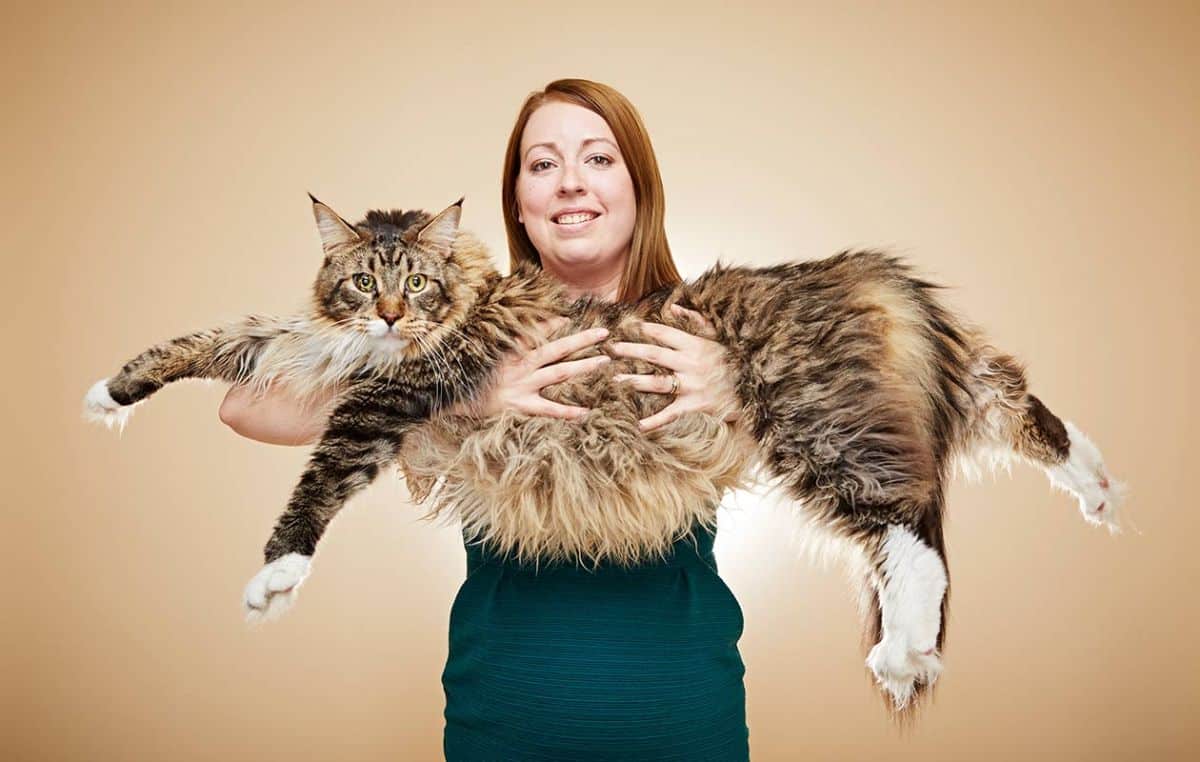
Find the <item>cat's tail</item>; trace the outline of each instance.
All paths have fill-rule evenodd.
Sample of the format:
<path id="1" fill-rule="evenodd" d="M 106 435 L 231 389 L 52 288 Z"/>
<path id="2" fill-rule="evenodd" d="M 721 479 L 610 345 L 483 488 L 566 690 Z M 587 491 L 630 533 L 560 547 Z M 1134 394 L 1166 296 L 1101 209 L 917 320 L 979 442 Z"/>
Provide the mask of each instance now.
<path id="1" fill-rule="evenodd" d="M 969 381 L 972 394 L 971 415 L 958 464 L 969 475 L 978 475 L 981 466 L 1004 467 L 1013 459 L 1025 460 L 1043 469 L 1054 486 L 1076 496 L 1082 517 L 1091 524 L 1104 526 L 1114 533 L 1121 529 L 1118 508 L 1128 489 L 1111 475 L 1096 445 L 1072 422 L 1062 420 L 1048 409 L 1039 398 L 1028 392 L 1025 368 L 1014 358 L 985 344 L 975 351 Z"/>

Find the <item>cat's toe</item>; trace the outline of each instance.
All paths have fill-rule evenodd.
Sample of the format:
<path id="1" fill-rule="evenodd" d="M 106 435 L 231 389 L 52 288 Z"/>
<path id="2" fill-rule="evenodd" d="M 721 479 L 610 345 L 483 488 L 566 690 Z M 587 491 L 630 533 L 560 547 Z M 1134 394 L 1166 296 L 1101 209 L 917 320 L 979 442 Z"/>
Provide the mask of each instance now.
<path id="1" fill-rule="evenodd" d="M 903 710 L 913 698 L 919 685 L 933 686 L 942 672 L 941 660 L 934 648 L 921 651 L 911 649 L 899 642 L 885 638 L 874 646 L 869 653 L 866 662 L 881 689 L 888 695 L 897 711 Z"/>
<path id="2" fill-rule="evenodd" d="M 103 424 L 110 429 L 115 425 L 122 432 L 135 405 L 124 406 L 114 400 L 109 392 L 108 385 L 110 379 L 102 379 L 91 386 L 84 398 L 84 416 L 90 421 Z"/>
<path id="3" fill-rule="evenodd" d="M 884 692 L 890 696 L 896 709 L 902 709 L 911 698 L 915 687 L 915 672 L 909 668 L 906 651 L 895 647 L 892 643 L 885 640 L 875 645 L 868 654 L 866 664 L 875 677 L 877 683 Z"/>
<path id="4" fill-rule="evenodd" d="M 1110 476 L 1101 463 L 1091 474 L 1082 478 L 1077 494 L 1081 514 L 1088 523 L 1108 528 L 1113 533 L 1119 532 L 1121 528 L 1119 512 L 1118 510 L 1126 491 L 1125 485 Z"/>
<path id="5" fill-rule="evenodd" d="M 1097 476 L 1096 484 L 1090 495 L 1080 498 L 1080 508 L 1085 520 L 1093 524 L 1106 527 L 1114 534 L 1122 530 L 1119 508 L 1127 492 L 1126 485 L 1101 471 Z"/>
<path id="6" fill-rule="evenodd" d="M 281 592 L 267 592 L 265 600 L 265 604 L 258 607 L 252 606 L 248 603 L 244 603 L 243 610 L 247 624 L 257 624 L 261 622 L 276 620 L 291 608 L 296 596 L 295 589 Z"/>
<path id="7" fill-rule="evenodd" d="M 1126 491 L 1125 485 L 1112 477 L 1106 467 L 1099 449 L 1072 423 L 1068 421 L 1063 423 L 1069 438 L 1069 454 L 1066 461 L 1048 469 L 1052 483 L 1076 496 L 1081 514 L 1088 523 L 1106 527 L 1114 533 L 1120 530 L 1118 508 Z"/>
<path id="8" fill-rule="evenodd" d="M 299 586 L 308 575 L 311 563 L 311 557 L 295 553 L 290 553 L 267 564 L 250 580 L 243 593 L 243 606 L 247 622 L 252 623 L 276 619 L 284 613 L 293 603 Z"/>
<path id="9" fill-rule="evenodd" d="M 943 669 L 940 657 L 935 649 L 929 649 L 925 651 L 910 651 L 910 663 L 914 669 L 917 684 L 928 686 L 932 686 L 939 678 Z"/>

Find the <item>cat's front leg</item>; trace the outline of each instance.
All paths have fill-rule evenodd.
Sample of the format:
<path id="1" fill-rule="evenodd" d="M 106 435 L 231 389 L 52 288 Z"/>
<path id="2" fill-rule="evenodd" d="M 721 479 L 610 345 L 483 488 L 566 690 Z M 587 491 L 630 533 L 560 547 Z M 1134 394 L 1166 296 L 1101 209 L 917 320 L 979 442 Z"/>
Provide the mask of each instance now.
<path id="1" fill-rule="evenodd" d="M 329 523 L 351 497 L 374 480 L 380 469 L 396 461 L 405 431 L 429 417 L 430 409 L 411 390 L 381 380 L 361 384 L 348 392 L 331 415 L 329 423 L 264 550 L 265 565 L 245 587 L 243 602 L 247 621 L 253 622 L 278 616 L 289 608 L 300 585 L 308 574 L 316 547 Z"/>
<path id="2" fill-rule="evenodd" d="M 168 383 L 188 378 L 198 378 L 227 381 L 233 383 L 242 381 L 255 373 L 261 353 L 273 341 L 295 330 L 299 324 L 293 319 L 283 319 L 267 316 L 251 316 L 232 324 L 195 332 L 158 344 L 144 351 L 125 364 L 116 375 L 97 381 L 86 393 L 83 404 L 85 418 L 109 427 L 118 426 L 122 431 L 135 407 Z"/>

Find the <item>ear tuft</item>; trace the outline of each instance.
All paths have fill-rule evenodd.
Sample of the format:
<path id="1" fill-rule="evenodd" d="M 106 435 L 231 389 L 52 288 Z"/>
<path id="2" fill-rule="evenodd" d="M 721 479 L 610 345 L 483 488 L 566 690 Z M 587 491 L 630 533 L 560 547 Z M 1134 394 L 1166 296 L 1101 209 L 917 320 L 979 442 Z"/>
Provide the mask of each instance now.
<path id="1" fill-rule="evenodd" d="M 435 216 L 418 234 L 417 241 L 443 253 L 448 254 L 453 243 L 461 216 L 463 198 L 460 199 Z"/>
<path id="2" fill-rule="evenodd" d="M 314 217 L 316 221 L 324 250 L 327 255 L 332 254 L 335 250 L 359 244 L 363 239 L 354 228 L 328 206 L 316 199 L 310 192 L 309 196 L 312 201 Z"/>

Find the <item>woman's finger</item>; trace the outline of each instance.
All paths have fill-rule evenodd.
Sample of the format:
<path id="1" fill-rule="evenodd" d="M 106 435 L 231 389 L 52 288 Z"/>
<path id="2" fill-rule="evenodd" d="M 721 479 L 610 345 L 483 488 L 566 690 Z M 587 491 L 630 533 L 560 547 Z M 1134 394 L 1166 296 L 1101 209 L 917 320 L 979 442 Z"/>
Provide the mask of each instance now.
<path id="1" fill-rule="evenodd" d="M 546 337 L 569 323 L 570 319 L 564 316 L 553 316 L 540 319 L 535 322 L 535 326 L 542 336 Z"/>
<path id="2" fill-rule="evenodd" d="M 591 357 L 570 361 L 560 362 L 548 365 L 539 369 L 528 376 L 528 381 L 534 388 L 539 390 L 547 386 L 562 382 L 570 378 L 596 369 L 611 361 L 611 357 L 602 354 Z"/>
<path id="3" fill-rule="evenodd" d="M 533 347 L 527 339 L 519 334 L 514 337 L 514 342 L 517 346 L 519 352 L 523 355 L 527 355 L 533 351 Z"/>
<path id="4" fill-rule="evenodd" d="M 590 408 L 561 404 L 538 396 L 519 406 L 518 411 L 524 414 L 546 416 L 569 420 L 577 420 L 581 418 L 588 412 Z"/>
<path id="5" fill-rule="evenodd" d="M 626 383 L 639 391 L 667 394 L 672 392 L 672 387 L 675 383 L 673 375 L 651 374 L 617 374 L 612 377 L 614 382 Z"/>
<path id="6" fill-rule="evenodd" d="M 673 402 L 665 408 L 657 413 L 639 421 L 639 427 L 643 432 L 650 431 L 665 425 L 675 420 L 683 411 L 682 406 L 677 402 Z"/>
<path id="7" fill-rule="evenodd" d="M 556 331 L 570 322 L 568 318 L 561 316 L 553 316 L 542 318 L 534 322 L 533 326 L 536 337 L 529 337 L 519 334 L 513 338 L 523 354 L 527 355 L 534 351 L 536 347 L 547 343 L 547 338 Z"/>
<path id="8" fill-rule="evenodd" d="M 697 341 L 697 337 L 685 331 L 664 324 L 647 321 L 639 321 L 639 327 L 646 336 L 659 342 L 670 348 L 683 351 L 694 349 Z"/>
<path id="9" fill-rule="evenodd" d="M 600 342 L 607 338 L 608 334 L 607 328 L 594 328 L 559 338 L 542 345 L 529 354 L 529 360 L 538 368 L 558 361 L 574 352 Z"/>
<path id="10" fill-rule="evenodd" d="M 686 361 L 686 355 L 674 350 L 656 345 L 630 342 L 614 342 L 609 345 L 613 353 L 621 356 L 642 359 L 670 370 L 676 371 L 683 370 L 683 365 Z"/>
<path id="11" fill-rule="evenodd" d="M 691 325 L 697 328 L 696 333 L 701 336 L 711 339 L 716 339 L 716 330 L 709 320 L 700 313 L 673 303 L 671 307 L 675 313 L 687 319 Z"/>

